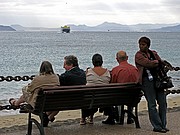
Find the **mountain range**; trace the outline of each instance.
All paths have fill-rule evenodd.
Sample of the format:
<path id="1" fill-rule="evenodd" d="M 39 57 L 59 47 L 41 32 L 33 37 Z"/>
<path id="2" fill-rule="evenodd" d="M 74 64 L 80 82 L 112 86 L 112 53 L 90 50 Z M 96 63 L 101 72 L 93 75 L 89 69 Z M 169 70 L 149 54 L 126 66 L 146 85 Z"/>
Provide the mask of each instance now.
<path id="1" fill-rule="evenodd" d="M 105 22 L 101 24 L 96 26 L 79 25 L 71 24 L 66 24 L 71 27 L 71 31 L 108 31 L 117 32 L 115 31 L 124 32 L 180 32 L 180 25 L 179 23 L 169 24 L 144 24 L 126 25 L 115 23 Z M 59 31 L 61 30 L 60 26 L 59 28 L 54 28 L 36 27 L 24 27 L 20 25 L 16 24 L 17 25 L 5 26 L 0 25 L 0 31 Z"/>
<path id="2" fill-rule="evenodd" d="M 0 25 L 0 31 L 16 31 L 16 30 L 9 26 L 6 26 Z"/>

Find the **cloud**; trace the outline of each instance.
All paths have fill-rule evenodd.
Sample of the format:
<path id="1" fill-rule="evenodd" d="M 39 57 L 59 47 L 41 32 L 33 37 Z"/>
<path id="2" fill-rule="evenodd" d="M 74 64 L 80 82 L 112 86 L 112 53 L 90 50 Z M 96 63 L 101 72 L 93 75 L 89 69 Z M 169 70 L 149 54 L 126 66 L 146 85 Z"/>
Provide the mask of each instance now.
<path id="1" fill-rule="evenodd" d="M 178 0 L 170 0 L 172 1 L 167 0 L 163 0 L 162 3 L 163 6 L 170 11 L 172 11 L 176 14 L 178 15 L 180 11 L 180 1 Z"/>
<path id="2" fill-rule="evenodd" d="M 177 6 L 179 6 L 180 5 L 180 1 L 178 0 L 162 0 L 161 2 L 166 5 Z"/>
<path id="3" fill-rule="evenodd" d="M 111 1 L 107 0 L 0 0 L 0 24 L 7 24 L 12 25 L 10 24 L 18 23 L 22 25 L 28 25 L 33 26 L 37 24 L 38 25 L 53 27 L 58 27 L 56 26 L 72 23 L 77 24 L 97 25 L 106 21 L 120 23 L 125 24 L 148 23 L 169 23 L 180 22 L 179 12 L 180 12 L 180 0 L 153 0 L 149 1 L 139 0 L 115 0 Z"/>
<path id="4" fill-rule="evenodd" d="M 157 6 L 158 4 L 153 3 L 155 4 L 149 3 L 135 3 L 131 2 L 133 3 L 124 2 L 122 3 L 118 3 L 114 4 L 117 5 L 115 7 L 120 10 L 123 11 L 133 12 L 136 11 L 136 12 L 139 11 L 149 11 L 154 10 Z"/>

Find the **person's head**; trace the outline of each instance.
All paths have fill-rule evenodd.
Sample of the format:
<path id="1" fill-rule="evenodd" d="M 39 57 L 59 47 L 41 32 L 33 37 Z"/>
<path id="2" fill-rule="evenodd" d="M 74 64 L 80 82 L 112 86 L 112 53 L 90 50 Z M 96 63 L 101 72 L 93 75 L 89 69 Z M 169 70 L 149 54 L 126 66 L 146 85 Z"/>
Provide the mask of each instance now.
<path id="1" fill-rule="evenodd" d="M 41 75 L 50 74 L 54 74 L 53 68 L 51 63 L 48 61 L 43 61 L 40 67 L 40 71 L 39 71 Z"/>
<path id="2" fill-rule="evenodd" d="M 141 37 L 138 42 L 139 44 L 140 51 L 145 52 L 147 52 L 149 50 L 151 41 L 150 40 L 148 37 Z"/>
<path id="3" fill-rule="evenodd" d="M 92 58 L 92 62 L 95 68 L 96 67 L 102 66 L 103 62 L 103 59 L 101 55 L 99 54 L 94 54 Z"/>
<path id="4" fill-rule="evenodd" d="M 126 52 L 121 50 L 122 51 L 118 51 L 116 55 L 116 59 L 118 62 L 119 63 L 123 61 L 127 61 L 128 60 L 128 56 L 127 56 Z"/>
<path id="5" fill-rule="evenodd" d="M 64 66 L 63 67 L 67 70 L 69 70 L 73 67 L 78 67 L 78 61 L 77 57 L 76 57 L 73 55 L 68 55 L 70 56 L 65 56 L 64 59 Z"/>

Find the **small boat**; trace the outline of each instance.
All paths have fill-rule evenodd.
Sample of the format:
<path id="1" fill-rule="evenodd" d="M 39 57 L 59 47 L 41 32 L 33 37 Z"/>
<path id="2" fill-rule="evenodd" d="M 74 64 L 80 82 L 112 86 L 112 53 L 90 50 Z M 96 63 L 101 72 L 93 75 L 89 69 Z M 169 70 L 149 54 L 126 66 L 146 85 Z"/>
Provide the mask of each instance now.
<path id="1" fill-rule="evenodd" d="M 61 26 L 61 32 L 64 33 L 70 33 L 70 26 L 64 25 L 66 26 Z"/>

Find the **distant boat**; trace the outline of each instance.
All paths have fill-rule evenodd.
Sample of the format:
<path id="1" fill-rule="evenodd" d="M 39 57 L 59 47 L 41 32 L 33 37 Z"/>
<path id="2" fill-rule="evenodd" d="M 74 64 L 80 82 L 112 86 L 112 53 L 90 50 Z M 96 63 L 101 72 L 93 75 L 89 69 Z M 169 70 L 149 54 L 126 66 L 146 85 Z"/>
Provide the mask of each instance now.
<path id="1" fill-rule="evenodd" d="M 70 26 L 64 25 L 66 26 L 61 26 L 61 32 L 64 33 L 70 33 Z"/>

